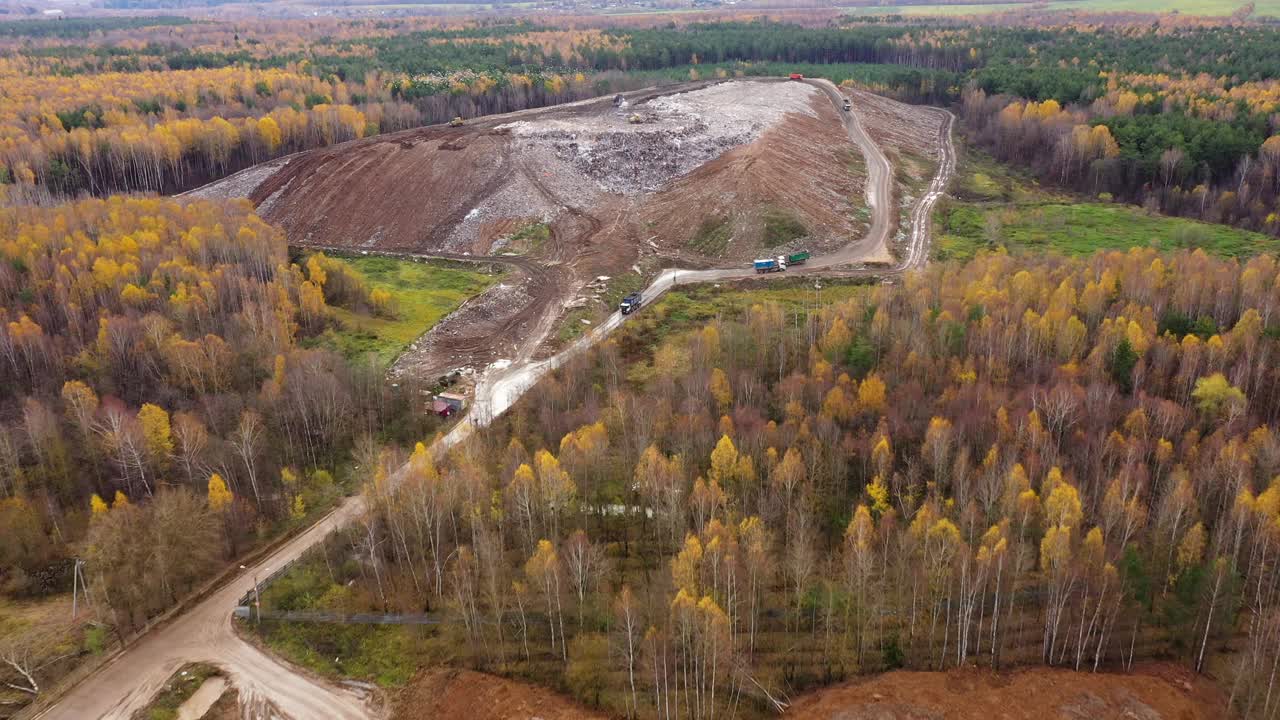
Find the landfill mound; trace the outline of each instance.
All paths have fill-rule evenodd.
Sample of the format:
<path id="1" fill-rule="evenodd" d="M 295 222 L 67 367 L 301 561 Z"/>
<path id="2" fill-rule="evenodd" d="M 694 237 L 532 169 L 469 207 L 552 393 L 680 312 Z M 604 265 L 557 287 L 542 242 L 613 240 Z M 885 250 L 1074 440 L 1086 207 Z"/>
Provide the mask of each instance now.
<path id="1" fill-rule="evenodd" d="M 756 140 L 769 128 L 783 120 L 789 114 L 815 116 L 810 103 L 820 92 L 808 84 L 792 83 L 731 82 L 681 94 L 658 97 L 638 105 L 624 104 L 609 111 L 553 120 L 524 120 L 498 126 L 518 139 L 518 150 L 550 147 L 560 159 L 572 165 L 574 169 L 595 181 L 603 191 L 630 195 L 654 191 L 728 151 Z"/>
<path id="2" fill-rule="evenodd" d="M 282 227 L 291 243 L 341 249 L 490 257 L 514 270 L 506 280 L 440 323 L 398 359 L 392 374 L 429 376 L 506 357 L 529 338 L 545 338 L 557 317 L 593 277 L 616 277 L 672 264 L 743 263 L 782 244 L 820 251 L 863 237 L 857 211 L 865 211 L 861 181 L 841 112 L 815 85 L 776 80 L 695 81 L 594 100 L 471 120 L 460 126 L 424 127 L 300 153 L 259 166 L 197 191 L 201 195 L 250 198 L 266 220 Z"/>
<path id="3" fill-rule="evenodd" d="M 716 162 L 749 150 L 774 135 L 788 140 L 792 146 L 755 155 L 747 183 L 728 177 L 718 184 L 715 207 L 728 207 L 741 192 L 741 213 L 774 201 L 798 208 L 800 222 L 817 234 L 848 236 L 849 225 L 825 209 L 834 195 L 848 196 L 848 167 L 840 156 L 805 140 L 814 135 L 844 146 L 840 117 L 821 92 L 809 84 L 765 80 L 690 84 L 635 93 L 617 105 L 611 98 L 469 121 L 461 127 L 433 126 L 373 137 L 302 153 L 253 168 L 196 191 L 192 195 L 251 198 L 266 219 L 283 227 L 291 242 L 326 246 L 483 254 L 505 254 L 511 235 L 530 222 L 550 225 L 552 240 L 539 256 L 564 264 L 591 250 L 591 238 L 605 228 L 604 216 L 613 215 L 612 231 L 597 240 L 619 245 L 604 255 L 618 258 L 616 268 L 591 267 L 590 274 L 623 269 L 635 261 L 636 243 L 652 239 L 660 246 L 687 251 L 687 236 L 635 238 L 638 233 L 619 233 L 617 219 L 655 201 L 665 214 L 682 201 L 671 189 L 695 175 L 703 182 L 714 179 Z M 676 217 L 699 211 L 708 197 L 689 193 Z M 743 168 L 723 163 L 721 174 L 734 175 Z M 815 178 L 837 185 L 821 187 Z M 753 254 L 744 249 L 737 260 Z"/>

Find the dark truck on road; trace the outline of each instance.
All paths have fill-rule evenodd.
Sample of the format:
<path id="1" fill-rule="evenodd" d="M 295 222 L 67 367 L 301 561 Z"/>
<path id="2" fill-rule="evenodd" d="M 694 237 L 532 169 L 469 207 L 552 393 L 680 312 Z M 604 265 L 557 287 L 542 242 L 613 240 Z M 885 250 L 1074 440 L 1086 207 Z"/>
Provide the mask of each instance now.
<path id="1" fill-rule="evenodd" d="M 642 296 L 640 292 L 633 292 L 624 297 L 620 302 L 619 309 L 623 315 L 627 315 L 633 312 L 641 306 L 642 302 Z"/>

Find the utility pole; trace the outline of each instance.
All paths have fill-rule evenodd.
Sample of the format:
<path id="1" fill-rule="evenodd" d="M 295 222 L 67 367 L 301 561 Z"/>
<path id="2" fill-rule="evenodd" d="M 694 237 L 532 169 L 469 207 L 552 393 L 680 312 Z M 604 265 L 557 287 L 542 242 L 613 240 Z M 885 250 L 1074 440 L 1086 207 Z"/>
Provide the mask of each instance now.
<path id="1" fill-rule="evenodd" d="M 253 589 L 254 597 L 254 605 L 256 609 L 256 621 L 260 626 L 261 618 L 260 585 L 258 578 L 258 572 L 256 567 L 253 572 L 253 577 L 254 585 Z M 242 570 L 248 570 L 247 566 L 242 564 L 238 567 Z M 270 569 L 264 569 L 269 572 Z"/>
<path id="2" fill-rule="evenodd" d="M 78 615 L 78 599 L 81 587 L 87 603 L 90 601 L 87 583 L 83 578 L 83 569 L 84 561 L 79 558 L 75 558 L 73 568 L 73 604 L 71 612 L 71 617 L 73 621 Z"/>

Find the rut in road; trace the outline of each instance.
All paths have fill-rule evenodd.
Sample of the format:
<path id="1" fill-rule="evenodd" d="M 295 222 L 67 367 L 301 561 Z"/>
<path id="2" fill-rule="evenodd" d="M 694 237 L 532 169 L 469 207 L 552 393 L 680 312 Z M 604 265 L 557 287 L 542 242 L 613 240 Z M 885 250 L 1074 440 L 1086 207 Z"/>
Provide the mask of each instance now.
<path id="1" fill-rule="evenodd" d="M 365 510 L 362 496 L 348 498 L 320 521 L 158 629 L 148 633 L 68 691 L 55 704 L 27 716 L 44 720 L 80 720 L 86 718 L 126 720 L 147 704 L 164 683 L 183 663 L 202 661 L 220 665 L 240 692 L 244 718 L 371 720 L 382 715 L 353 692 L 318 681 L 241 639 L 232 628 L 231 611 L 237 601 L 254 587 L 256 579 L 296 559 L 335 530 L 358 520 Z M 806 275 L 891 276 L 920 266 L 927 260 L 929 240 L 928 219 L 954 173 L 955 157 L 951 134 L 953 119 L 948 111 L 934 110 L 946 114 L 938 140 L 940 161 L 933 181 L 912 210 L 910 240 L 901 264 L 886 270 L 859 270 L 846 267 L 864 259 L 867 245 L 883 245 L 892 224 L 892 170 L 883 153 L 863 129 L 855 113 L 840 113 L 849 135 L 867 160 L 868 176 L 866 195 L 874 217 L 868 235 L 834 254 L 815 258 L 797 271 Z M 606 337 L 622 323 L 621 313 L 611 313 L 610 318 L 553 357 L 536 361 L 528 359 L 552 327 L 549 320 L 528 340 L 518 362 L 504 368 L 490 368 L 480 379 L 471 411 L 433 447 L 440 454 L 462 441 L 512 405 L 537 380 Z M 677 284 L 737 279 L 756 276 L 752 268 L 730 268 L 694 271 L 671 268 L 661 272 L 643 293 L 649 302 Z M 387 253 L 393 256 L 508 264 L 536 277 L 547 270 L 520 258 L 475 257 L 433 253 Z M 810 83 L 823 90 L 839 110 L 843 101 L 839 90 L 828 81 L 811 79 Z M 396 472 L 389 480 L 396 483 L 403 472 Z"/>

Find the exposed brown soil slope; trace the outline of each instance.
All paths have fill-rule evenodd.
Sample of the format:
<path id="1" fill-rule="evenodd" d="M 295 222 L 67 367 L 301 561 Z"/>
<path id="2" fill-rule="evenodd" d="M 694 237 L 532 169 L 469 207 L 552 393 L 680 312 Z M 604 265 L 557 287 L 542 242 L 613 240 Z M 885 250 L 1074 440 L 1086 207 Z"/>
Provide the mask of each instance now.
<path id="1" fill-rule="evenodd" d="M 817 96 L 811 104 L 816 117 L 794 114 L 752 143 L 733 150 L 708 163 L 642 202 L 639 218 L 664 248 L 698 250 L 692 244 L 701 229 L 727 221 L 731 239 L 721 256 L 740 260 L 755 257 L 765 248 L 765 217 L 769 214 L 796 219 L 811 235 L 803 244 L 813 251 L 826 251 L 860 236 L 867 223 L 854 217 L 857 210 L 865 206 L 861 187 L 866 177 L 852 171 L 861 164 L 861 155 L 850 143 L 837 111 L 825 97 Z"/>
<path id="2" fill-rule="evenodd" d="M 1137 668 L 1133 674 L 1082 673 L 1044 668 L 1028 668 L 1007 673 L 967 670 L 942 673 L 898 671 L 810 693 L 798 699 L 787 714 L 793 717 L 820 720 L 1092 720 L 1215 720 L 1228 716 L 1226 697 L 1212 682 L 1177 665 L 1154 664 Z"/>
<path id="3" fill-rule="evenodd" d="M 464 718 L 468 720 L 529 720 L 536 717 L 551 720 L 602 720 L 605 716 L 583 708 L 564 696 L 543 688 L 486 674 L 466 670 L 434 669 L 423 672 L 405 689 L 395 705 L 391 720 L 434 720 L 448 718 Z"/>
<path id="4" fill-rule="evenodd" d="M 299 155 L 257 187 L 250 196 L 268 220 L 285 228 L 291 242 L 369 248 L 438 250 L 449 228 L 461 222 L 471 209 L 498 189 L 512 171 L 507 150 L 510 138 L 499 132 L 437 126 L 383 136 Z"/>
<path id="5" fill-rule="evenodd" d="M 1036 667 L 1002 673 L 974 670 L 944 672 L 892 672 L 809 693 L 797 699 L 783 716 L 811 720 L 1133 720 L 1215 720 L 1228 716 L 1225 694 L 1213 682 L 1176 665 L 1158 663 L 1139 667 L 1133 674 L 1083 673 Z M 424 672 L 407 687 L 395 703 L 392 720 L 422 720 L 457 717 L 472 720 L 595 720 L 605 716 L 584 708 L 564 696 L 539 686 L 467 670 L 433 669 Z"/>

